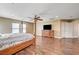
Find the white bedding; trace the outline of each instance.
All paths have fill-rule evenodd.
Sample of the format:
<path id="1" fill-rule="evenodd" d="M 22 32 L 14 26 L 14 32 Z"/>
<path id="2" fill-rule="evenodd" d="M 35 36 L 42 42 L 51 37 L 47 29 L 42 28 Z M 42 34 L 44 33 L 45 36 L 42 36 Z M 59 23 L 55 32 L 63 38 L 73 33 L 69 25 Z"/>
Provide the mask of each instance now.
<path id="1" fill-rule="evenodd" d="M 22 33 L 18 34 L 9 34 L 9 36 L 5 38 L 1 38 L 0 41 L 0 50 L 2 50 L 14 45 L 24 42 L 30 40 L 34 37 L 32 34 L 26 33 L 28 34 Z"/>

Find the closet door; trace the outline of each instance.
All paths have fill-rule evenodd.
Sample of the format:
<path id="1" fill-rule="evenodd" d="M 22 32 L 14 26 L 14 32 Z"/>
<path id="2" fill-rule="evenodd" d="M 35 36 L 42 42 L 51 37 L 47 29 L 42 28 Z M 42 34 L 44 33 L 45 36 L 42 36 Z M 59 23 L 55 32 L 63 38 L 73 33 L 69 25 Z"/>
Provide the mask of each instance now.
<path id="1" fill-rule="evenodd" d="M 66 38 L 72 38 L 73 36 L 73 23 L 67 22 L 62 22 L 61 25 L 61 37 Z"/>
<path id="2" fill-rule="evenodd" d="M 73 33 L 73 37 L 76 38 L 78 38 L 79 34 L 79 25 L 76 21 L 76 23 L 74 23 Z"/>
<path id="3" fill-rule="evenodd" d="M 79 37 L 79 23 L 77 23 L 77 33 L 76 31 L 77 34 L 78 39 Z"/>

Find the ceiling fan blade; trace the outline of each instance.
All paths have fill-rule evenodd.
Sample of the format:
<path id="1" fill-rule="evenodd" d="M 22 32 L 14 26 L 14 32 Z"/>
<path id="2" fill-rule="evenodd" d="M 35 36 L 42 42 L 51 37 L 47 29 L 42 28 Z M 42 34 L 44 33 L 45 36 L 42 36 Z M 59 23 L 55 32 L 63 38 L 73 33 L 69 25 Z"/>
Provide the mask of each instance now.
<path id="1" fill-rule="evenodd" d="M 42 19 L 36 19 L 42 21 L 44 20 Z"/>
<path id="2" fill-rule="evenodd" d="M 39 18 L 40 18 L 40 16 L 36 17 Z"/>
<path id="3" fill-rule="evenodd" d="M 27 17 L 30 18 L 32 20 L 37 20 L 42 21 L 44 20 L 39 18 L 41 17 L 36 15 L 33 17 Z"/>

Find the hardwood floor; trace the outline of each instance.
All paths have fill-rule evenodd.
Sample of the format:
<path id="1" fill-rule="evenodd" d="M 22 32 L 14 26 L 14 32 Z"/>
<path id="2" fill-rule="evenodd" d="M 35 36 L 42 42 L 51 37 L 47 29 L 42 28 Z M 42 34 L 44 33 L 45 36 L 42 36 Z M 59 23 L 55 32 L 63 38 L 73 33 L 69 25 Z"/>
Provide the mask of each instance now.
<path id="1" fill-rule="evenodd" d="M 16 55 L 78 55 L 79 53 L 79 39 L 57 39 L 45 37 L 37 37 L 36 42 L 36 46 L 34 46 L 32 45 L 26 48 L 21 51 L 16 53 Z"/>

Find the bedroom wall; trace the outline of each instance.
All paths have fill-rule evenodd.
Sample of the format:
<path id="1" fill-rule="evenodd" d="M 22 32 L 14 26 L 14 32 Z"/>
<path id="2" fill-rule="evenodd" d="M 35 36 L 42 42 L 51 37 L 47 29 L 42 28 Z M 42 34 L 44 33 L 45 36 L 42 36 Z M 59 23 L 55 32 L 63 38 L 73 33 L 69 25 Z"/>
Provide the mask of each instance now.
<path id="1" fill-rule="evenodd" d="M 51 24 L 52 26 L 52 30 L 55 30 L 55 37 L 60 37 L 60 21 L 56 20 L 51 20 L 47 21 L 38 21 L 37 24 L 36 30 L 38 31 L 36 31 L 38 36 L 42 36 L 43 25 Z"/>
<path id="2" fill-rule="evenodd" d="M 21 21 L 11 19 L 7 18 L 0 17 L 0 33 L 11 33 L 12 31 L 12 26 L 11 28 L 12 24 L 13 23 L 19 23 L 20 25 L 20 29 L 21 27 Z M 26 29 L 28 33 L 33 33 L 33 25 L 32 27 L 33 23 L 31 23 L 25 22 L 27 27 Z M 21 29 L 20 32 L 22 32 Z"/>
<path id="3" fill-rule="evenodd" d="M 55 38 L 61 38 L 61 36 L 60 33 L 61 35 L 60 28 L 60 24 L 61 24 L 60 20 L 56 20 L 54 21 L 53 22 L 53 23 L 54 35 Z"/>
<path id="4" fill-rule="evenodd" d="M 42 36 L 43 25 L 51 24 L 52 26 L 52 31 L 53 29 L 53 25 L 52 21 L 38 21 L 37 24 L 36 29 L 36 33 L 38 36 Z"/>
<path id="5" fill-rule="evenodd" d="M 27 27 L 26 26 L 27 30 L 26 28 L 27 33 L 32 33 L 33 35 L 34 31 L 34 24 L 32 23 L 26 23 Z"/>
<path id="6" fill-rule="evenodd" d="M 37 31 L 37 35 L 40 36 L 42 36 L 43 25 L 50 24 L 52 25 L 52 30 L 54 30 L 55 39 L 56 38 L 78 38 L 79 36 L 79 20 L 76 20 L 70 23 L 61 21 L 62 20 L 58 20 L 52 21 L 54 20 L 50 21 L 45 21 L 37 22 L 37 29 L 36 27 Z"/>

